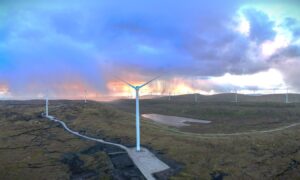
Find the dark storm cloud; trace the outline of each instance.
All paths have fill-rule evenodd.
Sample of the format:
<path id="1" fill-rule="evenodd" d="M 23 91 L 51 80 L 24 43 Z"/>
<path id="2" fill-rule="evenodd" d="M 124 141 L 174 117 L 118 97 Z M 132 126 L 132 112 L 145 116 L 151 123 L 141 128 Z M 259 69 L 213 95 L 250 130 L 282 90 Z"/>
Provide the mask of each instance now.
<path id="1" fill-rule="evenodd" d="M 252 9 L 245 9 L 243 12 L 245 16 L 250 23 L 250 28 L 249 37 L 245 37 L 244 35 L 238 33 L 223 23 L 213 20 L 215 28 L 209 27 L 207 30 L 203 24 L 204 28 L 196 32 L 198 34 L 193 35 L 186 40 L 186 49 L 195 61 L 198 68 L 199 73 L 203 73 L 207 75 L 221 75 L 227 72 L 236 74 L 249 73 L 253 73 L 267 69 L 270 67 L 266 62 L 258 60 L 262 57 L 259 57 L 260 50 L 258 46 L 253 46 L 253 42 L 258 44 L 266 40 L 273 40 L 276 34 L 274 30 L 274 22 L 270 21 L 269 17 L 264 13 L 260 11 Z M 233 21 L 228 18 L 227 25 Z M 232 18 L 235 14 L 227 14 Z M 223 18 L 219 19 L 223 21 Z"/>
<path id="2" fill-rule="evenodd" d="M 298 90 L 300 90 L 300 80 L 299 82 L 300 72 L 299 68 L 300 66 L 300 46 L 298 45 L 292 45 L 285 48 L 280 49 L 277 53 L 272 56 L 271 59 L 273 66 L 280 70 L 282 72 L 284 79 L 288 86 L 294 88 Z"/>

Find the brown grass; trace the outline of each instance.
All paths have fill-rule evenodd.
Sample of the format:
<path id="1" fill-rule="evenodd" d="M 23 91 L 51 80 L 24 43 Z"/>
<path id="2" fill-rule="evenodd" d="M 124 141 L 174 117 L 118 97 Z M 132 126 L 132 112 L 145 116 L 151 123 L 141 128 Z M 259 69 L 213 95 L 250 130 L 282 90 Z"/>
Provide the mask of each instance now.
<path id="1" fill-rule="evenodd" d="M 162 153 L 166 157 L 177 161 L 184 164 L 184 169 L 171 179 L 210 179 L 213 172 L 220 172 L 227 173 L 229 179 L 294 179 L 300 177 L 300 166 L 296 164 L 300 163 L 300 146 L 299 142 L 300 138 L 300 129 L 296 127 L 283 131 L 266 134 L 251 135 L 236 137 L 202 138 L 201 136 L 185 135 L 169 129 L 168 127 L 143 119 L 141 123 L 141 133 L 142 144 Z M 51 108 L 53 109 L 52 114 L 65 121 L 69 124 L 71 128 L 84 132 L 91 135 L 101 137 L 118 140 L 125 144 L 134 145 L 135 139 L 135 124 L 134 115 L 117 109 L 105 104 L 90 102 L 85 105 L 81 103 L 72 103 L 53 102 L 54 104 Z M 154 106 L 165 111 L 164 107 L 158 103 Z M 276 113 L 273 109 L 269 114 Z M 296 119 L 292 113 L 290 116 Z M 129 109 L 133 108 L 131 103 Z M 181 105 L 180 108 L 185 107 Z"/>

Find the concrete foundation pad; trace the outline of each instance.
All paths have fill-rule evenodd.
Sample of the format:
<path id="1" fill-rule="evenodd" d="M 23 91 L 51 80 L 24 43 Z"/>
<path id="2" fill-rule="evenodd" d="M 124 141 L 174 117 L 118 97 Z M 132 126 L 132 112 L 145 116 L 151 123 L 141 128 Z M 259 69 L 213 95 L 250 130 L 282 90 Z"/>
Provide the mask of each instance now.
<path id="1" fill-rule="evenodd" d="M 170 167 L 166 164 L 160 160 L 152 153 L 147 149 L 145 148 L 141 148 L 141 151 L 136 151 L 136 149 L 134 148 L 128 148 L 127 152 L 136 165 L 140 170 L 147 180 L 154 180 L 153 174 L 159 172 L 169 169 Z"/>

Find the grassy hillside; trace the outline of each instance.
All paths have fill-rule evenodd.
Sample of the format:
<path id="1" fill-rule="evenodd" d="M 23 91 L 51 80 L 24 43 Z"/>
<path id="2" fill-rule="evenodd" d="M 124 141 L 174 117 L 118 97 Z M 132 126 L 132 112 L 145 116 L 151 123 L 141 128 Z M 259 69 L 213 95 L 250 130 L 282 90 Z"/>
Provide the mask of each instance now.
<path id="1" fill-rule="evenodd" d="M 190 127 L 184 127 L 180 130 L 191 132 L 202 133 L 231 133 L 257 130 L 261 130 L 279 127 L 296 122 L 300 122 L 300 104 L 292 103 L 287 104 L 279 103 L 273 103 L 269 102 L 265 103 L 258 103 L 246 102 L 235 104 L 237 103 L 225 102 L 205 102 L 197 103 L 178 101 L 169 101 L 158 99 L 153 99 L 151 100 L 142 100 L 140 104 L 141 106 L 141 113 L 154 113 L 168 115 L 179 116 L 212 121 L 212 124 L 195 124 Z M 125 111 L 134 113 L 135 105 L 135 100 L 121 100 L 110 103 L 114 106 Z"/>
<path id="2" fill-rule="evenodd" d="M 127 158 L 123 156 L 120 160 L 116 157 L 111 158 L 106 151 L 121 151 L 105 145 L 89 141 L 83 140 L 70 134 L 57 124 L 42 118 L 40 114 L 43 110 L 43 102 L 39 101 L 0 101 L 0 179 L 10 180 L 23 179 L 30 179 L 34 180 L 47 179 L 86 179 L 90 180 L 101 179 L 111 179 L 131 177 L 139 177 L 140 173 L 135 173 L 135 167 L 129 162 L 123 162 Z M 58 104 L 71 105 L 77 102 L 62 101 Z"/>
<path id="3" fill-rule="evenodd" d="M 294 127 L 287 130 L 266 134 L 262 134 L 242 136 L 230 136 L 215 138 L 205 138 L 190 134 L 183 134 L 151 121 L 143 119 L 141 123 L 141 139 L 142 145 L 149 147 L 164 158 L 174 160 L 183 166 L 182 171 L 171 179 L 193 179 L 197 178 L 204 179 L 217 178 L 223 176 L 229 179 L 294 179 L 300 176 L 300 146 L 299 142 L 300 138 L 300 131 L 298 127 Z M 120 110 L 114 107 L 125 107 L 120 102 L 112 104 L 105 104 L 93 102 L 86 104 L 75 102 L 51 102 L 51 113 L 61 119 L 66 121 L 71 127 L 89 135 L 113 140 L 128 145 L 134 145 L 135 139 L 135 120 L 131 110 L 135 108 L 132 102 L 127 103 L 128 112 Z M 274 104 L 271 108 L 263 109 L 262 105 L 250 104 L 246 104 L 240 114 L 231 113 L 220 115 L 210 109 L 203 109 L 202 112 L 206 112 L 206 118 L 211 117 L 218 117 L 220 122 L 223 119 L 238 119 L 245 116 L 251 119 L 251 113 L 253 119 L 257 118 L 264 119 L 269 115 L 272 116 L 282 109 L 285 114 L 278 117 L 278 121 L 288 115 L 284 120 L 291 122 L 296 120 L 298 115 L 292 113 L 298 113 L 299 105 L 292 104 L 285 107 L 279 104 Z M 160 101 L 141 101 L 143 112 L 166 112 L 182 114 L 189 114 L 185 112 L 190 110 L 188 107 L 193 105 L 179 104 L 169 109 Z M 240 106 L 228 107 L 228 104 L 219 104 L 218 110 L 222 109 L 226 112 L 230 112 L 233 108 L 240 109 Z M 145 106 L 147 102 L 151 104 L 152 109 Z M 197 110 L 193 115 L 197 116 Z M 214 108 L 217 104 L 210 106 Z M 261 109 L 260 112 L 255 112 Z"/>

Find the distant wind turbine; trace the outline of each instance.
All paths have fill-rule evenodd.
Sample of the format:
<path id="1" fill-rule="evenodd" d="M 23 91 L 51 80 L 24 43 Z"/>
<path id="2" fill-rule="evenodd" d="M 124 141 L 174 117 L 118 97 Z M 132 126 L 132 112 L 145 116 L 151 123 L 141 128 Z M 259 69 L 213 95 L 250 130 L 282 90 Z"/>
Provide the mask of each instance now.
<path id="1" fill-rule="evenodd" d="M 135 90 L 136 94 L 136 150 L 139 151 L 140 151 L 140 119 L 139 102 L 139 90 L 153 81 L 159 78 L 161 76 L 157 76 L 159 77 L 156 77 L 149 81 L 141 85 L 137 86 L 135 86 L 131 84 L 126 81 L 119 78 L 116 78 L 120 80 Z"/>
<path id="2" fill-rule="evenodd" d="M 48 94 L 46 97 L 45 111 L 46 117 L 48 117 L 48 100 L 49 102 L 48 98 Z"/>
<path id="3" fill-rule="evenodd" d="M 87 103 L 87 90 L 85 90 L 85 103 Z"/>
<path id="4" fill-rule="evenodd" d="M 289 93 L 289 89 L 287 87 L 286 92 L 286 101 L 285 102 L 286 104 L 289 103 L 289 99 L 288 95 Z"/>
<path id="5" fill-rule="evenodd" d="M 235 102 L 238 103 L 238 90 L 236 88 L 235 98 Z"/>
<path id="6" fill-rule="evenodd" d="M 198 95 L 196 89 L 194 92 L 194 97 L 195 95 L 194 99 L 195 97 L 195 103 L 197 103 L 198 99 Z M 197 80 L 197 76 L 195 79 L 195 82 L 197 82 L 198 78 Z"/>

